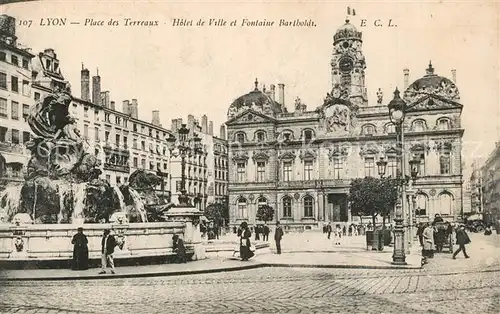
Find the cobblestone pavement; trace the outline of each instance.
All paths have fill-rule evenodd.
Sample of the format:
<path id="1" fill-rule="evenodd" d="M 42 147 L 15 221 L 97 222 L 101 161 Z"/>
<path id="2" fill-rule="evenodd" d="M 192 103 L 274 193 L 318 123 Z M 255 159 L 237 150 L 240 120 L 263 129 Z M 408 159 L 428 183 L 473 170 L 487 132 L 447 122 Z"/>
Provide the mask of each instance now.
<path id="1" fill-rule="evenodd" d="M 266 268 L 236 272 L 173 277 L 162 277 L 77 281 L 3 282 L 0 288 L 0 313 L 198 313 L 426 313 L 497 313 L 500 308 L 500 271 L 477 271 L 466 275 L 454 273 L 429 275 L 425 270 L 377 270 L 343 269 Z"/>

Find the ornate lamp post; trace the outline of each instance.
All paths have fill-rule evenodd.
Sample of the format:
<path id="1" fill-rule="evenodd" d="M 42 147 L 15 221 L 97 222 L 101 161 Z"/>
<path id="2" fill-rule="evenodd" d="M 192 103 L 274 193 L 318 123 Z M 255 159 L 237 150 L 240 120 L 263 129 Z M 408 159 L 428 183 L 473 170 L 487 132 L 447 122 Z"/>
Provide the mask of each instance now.
<path id="1" fill-rule="evenodd" d="M 380 159 L 376 164 L 378 168 L 378 173 L 381 178 L 383 178 L 386 172 L 387 161 L 385 161 L 383 157 L 380 157 Z"/>
<path id="2" fill-rule="evenodd" d="M 390 120 L 395 126 L 397 137 L 397 151 L 399 167 L 397 172 L 398 188 L 398 198 L 396 202 L 395 215 L 394 222 L 395 220 L 394 234 L 395 234 L 393 258 L 392 263 L 398 265 L 407 265 L 406 261 L 404 239 L 404 234 L 405 232 L 403 223 L 404 219 L 404 205 L 406 197 L 405 198 L 404 180 L 402 177 L 405 173 L 404 137 L 402 125 L 405 117 L 406 103 L 401 99 L 399 90 L 396 88 L 393 99 L 388 105 Z"/>
<path id="3" fill-rule="evenodd" d="M 177 138 L 171 134 L 167 140 L 167 144 L 170 151 L 172 155 L 181 157 L 181 175 L 180 194 L 178 198 L 180 208 L 181 207 L 194 207 L 190 203 L 186 188 L 186 176 L 185 172 L 186 164 L 186 157 L 190 156 L 193 152 L 196 153 L 200 151 L 201 147 L 201 138 L 197 134 L 193 134 L 192 138 L 189 138 L 189 134 L 190 130 L 186 126 L 186 124 L 182 124 L 180 129 L 178 130 L 179 136 Z"/>

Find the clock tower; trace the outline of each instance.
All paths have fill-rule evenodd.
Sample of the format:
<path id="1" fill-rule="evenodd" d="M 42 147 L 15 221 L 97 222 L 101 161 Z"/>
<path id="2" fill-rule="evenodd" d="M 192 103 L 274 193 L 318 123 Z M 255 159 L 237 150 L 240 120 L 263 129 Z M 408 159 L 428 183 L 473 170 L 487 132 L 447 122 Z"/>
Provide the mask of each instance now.
<path id="1" fill-rule="evenodd" d="M 332 83 L 332 94 L 341 96 L 337 97 L 360 107 L 367 105 L 367 93 L 365 85 L 365 71 L 366 67 L 365 58 L 362 52 L 362 33 L 357 30 L 354 25 L 350 24 L 349 18 L 347 18 L 344 25 L 340 27 L 334 35 L 333 52 L 331 63 Z"/>

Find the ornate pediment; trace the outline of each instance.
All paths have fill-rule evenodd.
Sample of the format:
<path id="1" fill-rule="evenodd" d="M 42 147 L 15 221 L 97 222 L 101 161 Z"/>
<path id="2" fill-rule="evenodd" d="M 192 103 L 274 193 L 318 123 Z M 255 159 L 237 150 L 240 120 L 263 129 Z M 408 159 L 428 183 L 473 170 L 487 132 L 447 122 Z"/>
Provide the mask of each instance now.
<path id="1" fill-rule="evenodd" d="M 435 149 L 438 150 L 453 150 L 454 148 L 453 141 L 451 140 L 439 140 L 435 141 Z"/>
<path id="2" fill-rule="evenodd" d="M 408 102 L 409 106 L 408 112 L 415 111 L 420 111 L 438 109 L 460 109 L 464 107 L 460 104 L 449 100 L 439 98 L 434 95 L 430 95 L 424 94 L 419 97 L 408 98 Z"/>
<path id="3" fill-rule="evenodd" d="M 288 151 L 281 153 L 278 157 L 279 159 L 284 160 L 295 160 L 296 156 L 294 152 L 292 151 Z"/>
<path id="4" fill-rule="evenodd" d="M 264 151 L 254 151 L 252 156 L 252 160 L 255 162 L 256 161 L 267 161 L 269 159 L 269 155 Z"/>
<path id="5" fill-rule="evenodd" d="M 329 148 L 328 156 L 330 160 L 340 157 L 346 157 L 349 153 L 349 149 L 346 147 L 338 146 L 334 146 L 336 147 Z"/>
<path id="6" fill-rule="evenodd" d="M 226 122 L 227 125 L 245 124 L 252 123 L 261 123 L 272 122 L 276 121 L 274 119 L 263 114 L 252 109 L 247 109 L 234 115 L 233 118 Z"/>
<path id="7" fill-rule="evenodd" d="M 247 162 L 249 158 L 248 153 L 249 152 L 235 152 L 232 158 L 233 162 Z"/>
<path id="8" fill-rule="evenodd" d="M 299 157 L 302 160 L 308 159 L 312 159 L 315 160 L 317 156 L 317 153 L 313 150 L 300 150 Z"/>
<path id="9" fill-rule="evenodd" d="M 360 153 L 359 151 L 360 156 L 373 155 L 377 155 L 380 151 L 380 147 L 374 144 L 367 144 L 369 145 L 364 145 L 360 147 Z"/>

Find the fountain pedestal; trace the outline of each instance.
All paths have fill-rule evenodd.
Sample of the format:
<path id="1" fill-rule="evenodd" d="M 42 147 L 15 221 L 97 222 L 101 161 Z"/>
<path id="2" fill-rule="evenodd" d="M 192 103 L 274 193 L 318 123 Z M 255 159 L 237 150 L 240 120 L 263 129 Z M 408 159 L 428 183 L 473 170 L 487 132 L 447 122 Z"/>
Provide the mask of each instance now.
<path id="1" fill-rule="evenodd" d="M 194 254 L 191 260 L 198 260 L 206 258 L 205 249 L 202 244 L 201 234 L 200 229 L 200 217 L 204 214 L 195 207 L 173 207 L 167 212 L 166 216 L 169 221 L 180 221 L 185 223 L 184 236 L 184 242 L 187 247 L 191 246 L 194 250 Z"/>

